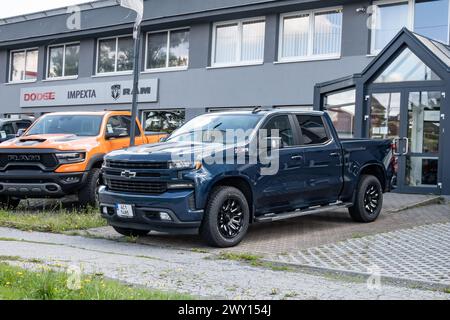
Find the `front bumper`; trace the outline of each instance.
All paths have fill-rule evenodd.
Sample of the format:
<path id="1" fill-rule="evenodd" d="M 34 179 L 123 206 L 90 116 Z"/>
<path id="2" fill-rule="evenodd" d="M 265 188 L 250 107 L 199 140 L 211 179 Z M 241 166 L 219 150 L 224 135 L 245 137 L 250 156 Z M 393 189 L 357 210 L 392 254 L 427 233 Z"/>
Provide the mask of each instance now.
<path id="1" fill-rule="evenodd" d="M 15 170 L 10 171 L 0 172 L 0 195 L 12 196 L 22 198 L 35 198 L 46 197 L 57 198 L 76 193 L 78 191 L 83 188 L 87 180 L 88 172 L 68 173 L 60 173 L 39 171 Z"/>
<path id="2" fill-rule="evenodd" d="M 197 234 L 203 218 L 204 211 L 195 209 L 195 196 L 193 190 L 171 190 L 159 195 L 142 195 L 112 192 L 108 191 L 105 187 L 101 187 L 99 192 L 100 208 L 102 217 L 106 219 L 111 226 L 141 230 L 152 230 L 166 233 L 189 234 Z M 134 216 L 131 218 L 118 217 L 116 208 L 116 204 L 127 204 L 133 206 Z M 168 214 L 172 221 L 161 220 L 159 214 L 162 212 Z"/>

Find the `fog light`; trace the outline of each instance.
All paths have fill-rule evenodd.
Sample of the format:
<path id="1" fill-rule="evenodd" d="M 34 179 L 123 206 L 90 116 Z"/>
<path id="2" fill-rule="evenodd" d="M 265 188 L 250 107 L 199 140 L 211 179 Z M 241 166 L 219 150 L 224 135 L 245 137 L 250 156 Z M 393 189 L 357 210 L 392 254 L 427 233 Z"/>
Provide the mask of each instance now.
<path id="1" fill-rule="evenodd" d="M 73 183 L 77 183 L 81 180 L 79 179 L 81 178 L 77 177 L 71 176 L 73 177 L 67 177 L 63 178 L 63 180 L 64 182 L 69 184 Z"/>
<path id="2" fill-rule="evenodd" d="M 172 221 L 172 219 L 168 213 L 164 212 L 160 212 L 159 215 L 160 215 L 160 219 L 164 221 Z"/>

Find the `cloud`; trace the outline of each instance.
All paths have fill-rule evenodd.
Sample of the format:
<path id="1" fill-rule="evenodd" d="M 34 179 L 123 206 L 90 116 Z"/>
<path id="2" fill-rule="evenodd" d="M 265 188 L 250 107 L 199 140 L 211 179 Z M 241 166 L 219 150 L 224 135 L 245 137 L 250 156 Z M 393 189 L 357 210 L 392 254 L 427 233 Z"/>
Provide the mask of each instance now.
<path id="1" fill-rule="evenodd" d="M 94 2 L 87 0 L 26 0 L 15 0 L 13 1 L 2 1 L 0 13 L 0 18 L 4 18 L 31 13 L 69 6 L 76 4 L 84 3 L 89 2 Z"/>

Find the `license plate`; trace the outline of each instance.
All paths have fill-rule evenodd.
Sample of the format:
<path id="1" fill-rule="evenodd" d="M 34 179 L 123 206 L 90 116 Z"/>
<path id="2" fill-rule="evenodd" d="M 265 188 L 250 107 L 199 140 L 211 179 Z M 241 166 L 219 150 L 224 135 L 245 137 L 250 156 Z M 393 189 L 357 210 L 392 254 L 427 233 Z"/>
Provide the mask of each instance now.
<path id="1" fill-rule="evenodd" d="M 126 218 L 133 218 L 134 214 L 133 211 L 133 207 L 132 205 L 122 204 L 117 204 L 116 207 L 116 212 L 119 217 Z"/>

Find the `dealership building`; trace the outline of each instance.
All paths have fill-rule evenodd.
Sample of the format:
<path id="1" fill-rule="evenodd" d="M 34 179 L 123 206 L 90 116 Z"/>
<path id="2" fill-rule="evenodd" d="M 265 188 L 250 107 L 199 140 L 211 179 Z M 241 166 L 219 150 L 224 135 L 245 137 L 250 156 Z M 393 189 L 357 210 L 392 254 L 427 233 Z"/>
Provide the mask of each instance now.
<path id="1" fill-rule="evenodd" d="M 450 194 L 450 174 L 444 167 L 450 160 L 450 145 L 445 136 L 450 127 L 449 103 L 446 94 L 450 94 L 449 0 L 310 1 L 301 0 L 146 0 L 142 26 L 140 54 L 139 114 L 147 131 L 171 131 L 187 120 L 203 113 L 234 109 L 252 109 L 257 106 L 290 110 L 327 110 L 342 138 L 363 137 L 396 139 L 399 153 L 399 174 L 397 184 L 400 191 L 416 193 Z M 101 0 L 75 7 L 52 10 L 0 20 L 0 117 L 36 116 L 53 111 L 112 110 L 130 109 L 132 90 L 133 45 L 132 30 L 135 14 L 119 6 L 120 0 Z"/>

